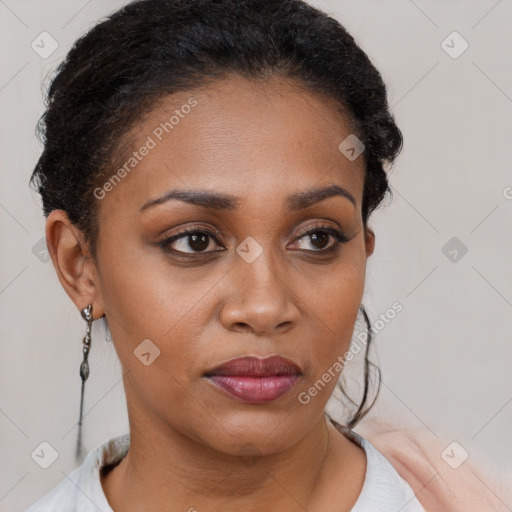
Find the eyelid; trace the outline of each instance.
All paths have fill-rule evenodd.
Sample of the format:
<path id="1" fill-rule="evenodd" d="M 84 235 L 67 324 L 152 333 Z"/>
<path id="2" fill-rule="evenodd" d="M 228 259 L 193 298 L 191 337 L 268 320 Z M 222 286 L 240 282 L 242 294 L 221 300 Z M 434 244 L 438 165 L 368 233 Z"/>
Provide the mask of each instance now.
<path id="1" fill-rule="evenodd" d="M 179 238 L 179 235 L 185 235 L 192 234 L 198 232 L 203 232 L 214 238 L 216 242 L 219 242 L 218 236 L 217 236 L 220 230 L 210 227 L 198 225 L 193 225 L 191 226 L 179 227 L 174 230 L 172 234 L 167 234 L 172 230 L 166 230 L 163 234 L 161 239 L 159 243 L 169 241 L 170 239 L 174 239 Z"/>
<path id="2" fill-rule="evenodd" d="M 326 221 L 316 221 L 315 223 L 306 227 L 300 229 L 298 233 L 295 237 L 294 240 L 298 239 L 305 235 L 310 233 L 315 230 L 333 230 L 338 231 L 344 234 L 343 230 L 338 226 L 335 227 L 331 225 L 326 224 Z"/>
<path id="3" fill-rule="evenodd" d="M 171 235 L 167 235 L 168 229 L 164 234 L 160 242 L 159 243 L 167 242 L 170 240 L 174 241 L 177 239 L 182 238 L 178 235 L 186 235 L 198 232 L 204 232 L 214 239 L 215 243 L 220 243 L 218 235 L 220 230 L 209 227 L 197 225 L 190 226 L 180 227 Z M 300 229 L 298 233 L 295 236 L 294 241 L 303 236 L 309 234 L 313 230 L 317 229 L 330 230 L 334 230 L 342 234 L 347 239 L 344 232 L 336 222 L 336 227 L 326 224 L 327 221 L 319 220 L 312 224 Z"/>

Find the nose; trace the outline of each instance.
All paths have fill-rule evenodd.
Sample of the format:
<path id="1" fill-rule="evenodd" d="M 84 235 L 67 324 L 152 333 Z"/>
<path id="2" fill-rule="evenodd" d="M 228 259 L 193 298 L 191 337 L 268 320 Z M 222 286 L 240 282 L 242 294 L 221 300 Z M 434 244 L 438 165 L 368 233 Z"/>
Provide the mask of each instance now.
<path id="1" fill-rule="evenodd" d="M 293 290 L 293 283 L 288 282 L 293 276 L 293 269 L 284 270 L 282 265 L 275 264 L 269 251 L 263 251 L 255 260 L 249 263 L 239 256 L 235 258 L 234 267 L 227 277 L 224 285 L 225 297 L 220 312 L 220 320 L 226 329 L 238 332 L 250 332 L 263 336 L 270 336 L 286 332 L 296 325 L 300 316 L 300 312 L 296 304 L 297 297 Z"/>

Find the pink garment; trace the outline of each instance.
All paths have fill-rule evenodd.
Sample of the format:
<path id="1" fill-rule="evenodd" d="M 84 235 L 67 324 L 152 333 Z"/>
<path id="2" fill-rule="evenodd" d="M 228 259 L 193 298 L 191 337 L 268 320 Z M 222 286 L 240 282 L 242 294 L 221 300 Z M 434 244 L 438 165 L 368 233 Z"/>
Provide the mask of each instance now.
<path id="1" fill-rule="evenodd" d="M 409 484 L 427 512 L 512 512 L 512 474 L 505 476 L 491 476 L 490 472 L 477 467 L 467 459 L 454 469 L 464 458 L 459 455 L 464 452 L 449 448 L 450 441 L 441 441 L 427 430 L 403 430 L 379 431 L 373 422 L 365 426 L 364 435 L 391 463 L 397 471 Z"/>

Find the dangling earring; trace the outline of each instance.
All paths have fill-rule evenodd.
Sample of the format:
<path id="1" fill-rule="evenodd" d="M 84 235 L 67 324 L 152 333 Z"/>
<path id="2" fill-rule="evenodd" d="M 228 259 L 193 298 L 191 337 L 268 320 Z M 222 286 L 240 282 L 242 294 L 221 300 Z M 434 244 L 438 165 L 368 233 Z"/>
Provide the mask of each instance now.
<path id="1" fill-rule="evenodd" d="M 105 339 L 107 343 L 111 343 L 112 341 L 112 339 L 109 327 L 105 316 L 103 316 L 104 325 L 105 333 Z"/>
<path id="2" fill-rule="evenodd" d="M 82 380 L 81 390 L 80 407 L 78 426 L 78 433 L 76 451 L 76 460 L 80 459 L 82 451 L 81 441 L 82 433 L 83 402 L 85 381 L 86 381 L 89 375 L 88 355 L 90 350 L 91 338 L 91 327 L 93 319 L 92 316 L 92 304 L 89 304 L 87 307 L 81 310 L 81 315 L 87 323 L 86 333 L 83 339 L 83 360 L 80 367 L 80 376 Z"/>

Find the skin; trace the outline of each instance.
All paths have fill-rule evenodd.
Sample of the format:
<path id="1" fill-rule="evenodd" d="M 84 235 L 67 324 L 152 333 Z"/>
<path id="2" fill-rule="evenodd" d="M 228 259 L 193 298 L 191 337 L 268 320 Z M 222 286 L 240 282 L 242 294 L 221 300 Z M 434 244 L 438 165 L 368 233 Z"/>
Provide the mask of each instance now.
<path id="1" fill-rule="evenodd" d="M 106 316 L 123 372 L 131 435 L 130 450 L 121 463 L 101 478 L 103 489 L 113 510 L 284 511 L 349 511 L 362 489 L 366 467 L 364 451 L 335 429 L 326 419 L 323 409 L 337 382 L 333 379 L 305 406 L 298 399 L 299 393 L 309 389 L 348 350 L 364 288 L 366 263 L 374 248 L 374 233 L 363 225 L 361 216 L 364 170 L 363 156 L 350 162 L 337 147 L 351 132 L 347 118 L 338 111 L 336 102 L 280 79 L 257 83 L 235 76 L 208 86 L 164 97 L 129 133 L 133 151 L 142 146 L 154 129 L 192 96 L 199 103 L 100 202 L 97 258 L 92 257 L 80 231 L 70 223 L 64 210 L 54 210 L 45 224 L 48 249 L 62 285 L 79 310 L 93 302 L 93 319 Z M 276 401 L 264 404 L 247 404 L 225 395 L 203 377 L 203 373 L 230 359 L 246 355 L 265 356 L 274 354 L 289 358 L 303 370 L 297 385 Z M 148 200 L 175 188 L 215 191 L 235 195 L 241 203 L 236 209 L 216 211 L 175 200 L 139 212 Z M 331 183 L 341 186 L 355 198 L 355 206 L 345 197 L 333 196 L 299 211 L 288 211 L 284 200 L 291 194 Z M 178 227 L 205 229 L 217 234 L 220 243 L 207 237 L 206 253 L 197 251 L 187 235 L 170 246 L 193 256 L 189 260 L 170 254 L 156 244 L 176 232 Z M 350 239 L 333 254 L 321 256 L 321 250 L 337 243 L 332 235 L 319 244 L 299 231 L 319 226 L 342 230 Z M 146 338 L 159 348 L 161 354 L 147 367 L 133 353 Z M 235 249 L 250 235 L 264 251 L 250 264 Z"/>

